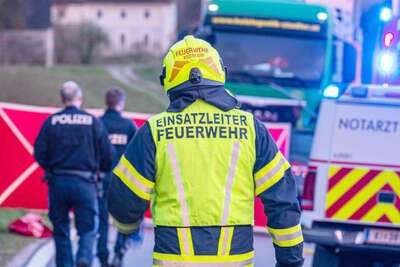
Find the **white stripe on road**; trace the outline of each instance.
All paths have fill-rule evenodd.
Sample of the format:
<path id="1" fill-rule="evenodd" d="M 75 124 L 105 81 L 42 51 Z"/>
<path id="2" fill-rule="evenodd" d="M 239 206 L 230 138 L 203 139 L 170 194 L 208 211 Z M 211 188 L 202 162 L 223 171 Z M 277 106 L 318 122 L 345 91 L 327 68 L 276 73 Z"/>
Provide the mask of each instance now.
<path id="1" fill-rule="evenodd" d="M 53 258 L 55 258 L 55 246 L 53 238 L 49 238 L 49 241 L 47 242 L 43 245 L 32 255 L 30 259 L 24 267 L 46 267 L 51 263 Z M 72 244 L 73 248 L 77 246 L 78 238 L 76 229 L 72 226 L 70 232 L 70 237 Z M 74 216 L 70 216 L 70 220 L 72 221 Z M 55 261 L 54 259 L 54 263 L 55 265 Z"/>
<path id="2" fill-rule="evenodd" d="M 31 258 L 25 266 L 26 267 L 46 267 L 50 261 L 53 256 L 55 255 L 54 247 L 54 243 L 52 240 L 47 242 L 38 249 L 38 250 Z"/>

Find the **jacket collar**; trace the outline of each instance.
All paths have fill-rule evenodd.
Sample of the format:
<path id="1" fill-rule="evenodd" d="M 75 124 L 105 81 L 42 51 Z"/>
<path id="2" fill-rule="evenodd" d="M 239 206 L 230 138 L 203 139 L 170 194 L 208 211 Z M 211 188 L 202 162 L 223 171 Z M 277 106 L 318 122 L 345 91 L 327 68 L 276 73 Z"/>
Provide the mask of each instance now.
<path id="1" fill-rule="evenodd" d="M 74 111 L 79 110 L 81 109 L 73 105 L 68 105 L 64 107 L 64 110 L 67 111 Z"/>
<path id="2" fill-rule="evenodd" d="M 180 90 L 176 90 L 172 89 L 168 94 L 170 100 L 170 104 L 166 111 L 171 112 L 179 112 L 183 110 L 198 99 L 201 99 L 210 104 L 224 111 L 228 111 L 235 108 L 239 107 L 238 100 L 233 96 L 222 86 L 193 86 L 191 87 Z"/>
<path id="3" fill-rule="evenodd" d="M 107 108 L 105 112 L 105 114 L 119 116 L 121 116 L 121 112 L 118 111 L 114 109 Z"/>

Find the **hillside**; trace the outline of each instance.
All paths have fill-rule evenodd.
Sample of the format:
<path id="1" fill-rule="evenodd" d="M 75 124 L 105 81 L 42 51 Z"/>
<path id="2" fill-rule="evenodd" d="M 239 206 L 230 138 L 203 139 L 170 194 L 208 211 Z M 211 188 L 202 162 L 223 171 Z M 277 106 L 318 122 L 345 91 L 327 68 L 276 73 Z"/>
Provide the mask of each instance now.
<path id="1" fill-rule="evenodd" d="M 23 66 L 6 66 L 0 68 L 0 101 L 43 106 L 60 106 L 59 87 L 65 81 L 70 80 L 74 80 L 82 87 L 85 101 L 84 108 L 104 108 L 104 94 L 107 89 L 112 86 L 118 86 L 125 89 L 127 95 L 126 110 L 134 112 L 154 113 L 159 112 L 165 109 L 167 103 L 167 99 L 161 87 L 155 91 L 154 88 L 158 88 L 156 84 L 157 80 L 150 83 L 147 80 L 144 84 L 139 83 L 140 88 L 134 83 L 130 86 L 126 86 L 130 82 L 123 84 L 116 80 L 107 72 L 106 68 L 101 67 L 83 66 L 58 66 L 47 68 L 37 66 L 33 67 Z M 145 74 L 154 76 L 153 72 Z M 143 79 L 148 80 L 148 76 Z M 149 88 L 145 88 L 147 84 Z"/>

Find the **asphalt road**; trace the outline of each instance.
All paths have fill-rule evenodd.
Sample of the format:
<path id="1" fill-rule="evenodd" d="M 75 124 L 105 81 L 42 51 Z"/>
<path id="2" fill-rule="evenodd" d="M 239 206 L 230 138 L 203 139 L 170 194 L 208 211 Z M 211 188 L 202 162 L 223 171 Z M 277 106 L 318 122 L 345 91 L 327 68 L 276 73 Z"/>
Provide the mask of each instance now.
<path id="1" fill-rule="evenodd" d="M 152 252 L 154 241 L 153 229 L 150 227 L 145 227 L 143 233 L 144 239 L 142 244 L 133 244 L 125 255 L 124 262 L 124 267 L 150 267 L 152 262 Z M 255 234 L 255 267 L 274 267 L 275 265 L 274 251 L 271 239 L 265 234 Z M 304 267 L 311 267 L 313 246 L 306 243 L 304 251 L 305 262 Z M 115 240 L 115 228 L 110 229 L 109 247 L 111 253 Z M 47 267 L 55 267 L 54 258 L 48 263 Z M 92 267 L 100 267 L 96 258 Z M 76 247 L 76 242 L 74 242 L 74 247 Z M 113 255 L 111 255 L 110 260 L 111 260 Z"/>

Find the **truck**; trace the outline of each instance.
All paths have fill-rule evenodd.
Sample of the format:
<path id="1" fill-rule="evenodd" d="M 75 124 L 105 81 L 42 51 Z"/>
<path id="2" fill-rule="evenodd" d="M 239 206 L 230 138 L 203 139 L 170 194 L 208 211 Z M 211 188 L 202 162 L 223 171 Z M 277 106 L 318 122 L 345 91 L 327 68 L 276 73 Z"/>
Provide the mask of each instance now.
<path id="1" fill-rule="evenodd" d="M 354 80 L 356 65 L 356 51 L 351 41 L 336 34 L 334 22 L 336 18 L 327 6 L 299 1 L 279 0 L 211 0 L 208 5 L 203 21 L 196 33 L 197 36 L 210 42 L 219 52 L 228 71 L 226 87 L 237 96 L 244 110 L 250 111 L 263 121 L 268 122 L 288 122 L 296 129 L 313 129 L 321 99 L 324 94 L 332 95 L 338 95 L 346 85 Z"/>
<path id="2" fill-rule="evenodd" d="M 352 266 L 399 266 L 400 262 L 400 163 L 398 154 L 400 150 L 400 87 L 394 87 L 375 85 L 355 85 L 349 87 L 342 96 L 335 98 L 327 98 L 322 100 L 312 143 L 308 171 L 305 178 L 302 199 L 302 221 L 305 241 L 316 243 L 313 266 L 323 267 Z"/>

